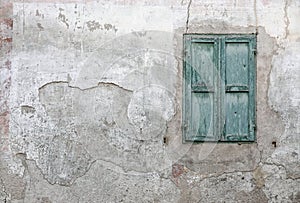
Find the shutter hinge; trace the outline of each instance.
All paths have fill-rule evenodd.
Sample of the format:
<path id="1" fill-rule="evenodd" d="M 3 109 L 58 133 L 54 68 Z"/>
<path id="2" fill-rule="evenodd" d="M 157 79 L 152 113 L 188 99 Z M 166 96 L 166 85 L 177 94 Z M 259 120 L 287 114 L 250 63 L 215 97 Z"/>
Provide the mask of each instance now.
<path id="1" fill-rule="evenodd" d="M 225 138 L 226 134 L 226 121 L 224 121 L 224 123 L 222 133 L 223 138 Z"/>
<path id="2" fill-rule="evenodd" d="M 256 124 L 252 123 L 250 125 L 249 123 L 250 130 L 256 131 L 254 130 L 256 130 Z"/>
<path id="3" fill-rule="evenodd" d="M 257 49 L 251 49 L 251 50 L 256 56 L 257 52 Z"/>

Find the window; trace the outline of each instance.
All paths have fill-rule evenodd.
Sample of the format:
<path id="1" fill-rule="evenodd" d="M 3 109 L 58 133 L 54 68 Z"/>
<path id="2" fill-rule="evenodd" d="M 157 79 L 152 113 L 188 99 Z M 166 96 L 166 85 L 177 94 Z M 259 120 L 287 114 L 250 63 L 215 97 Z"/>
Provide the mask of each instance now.
<path id="1" fill-rule="evenodd" d="M 255 59 L 256 41 L 256 34 L 234 34 L 216 35 L 184 34 L 183 95 L 183 137 L 184 141 L 248 141 L 255 141 L 255 101 L 256 63 Z"/>

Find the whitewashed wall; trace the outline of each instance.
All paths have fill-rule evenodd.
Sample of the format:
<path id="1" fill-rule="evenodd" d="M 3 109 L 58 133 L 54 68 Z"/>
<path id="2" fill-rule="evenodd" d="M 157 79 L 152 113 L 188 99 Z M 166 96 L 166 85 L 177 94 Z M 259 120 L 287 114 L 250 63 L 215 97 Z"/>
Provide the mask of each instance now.
<path id="1" fill-rule="evenodd" d="M 7 202 L 294 202 L 300 201 L 300 38 L 300 2 L 296 0 L 217 0 L 118 1 L 64 1 L 60 0 L 14 1 L 1 1 L 0 16 L 1 65 L 0 70 L 0 99 L 0 201 Z M 252 144 L 224 143 L 183 144 L 181 127 L 182 89 L 182 39 L 185 32 L 192 33 L 257 33 L 257 142 Z"/>

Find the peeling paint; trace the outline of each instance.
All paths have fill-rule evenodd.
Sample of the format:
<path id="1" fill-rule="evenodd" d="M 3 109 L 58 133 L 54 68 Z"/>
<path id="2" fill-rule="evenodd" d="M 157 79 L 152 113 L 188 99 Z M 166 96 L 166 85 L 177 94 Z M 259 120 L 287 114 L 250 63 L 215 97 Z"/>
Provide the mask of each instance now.
<path id="1" fill-rule="evenodd" d="M 59 12 L 60 10 L 58 17 L 59 20 L 67 26 L 68 29 L 69 27 L 69 25 L 68 20 L 65 15 L 66 14 L 61 13 L 65 10 L 61 8 L 59 8 Z"/>

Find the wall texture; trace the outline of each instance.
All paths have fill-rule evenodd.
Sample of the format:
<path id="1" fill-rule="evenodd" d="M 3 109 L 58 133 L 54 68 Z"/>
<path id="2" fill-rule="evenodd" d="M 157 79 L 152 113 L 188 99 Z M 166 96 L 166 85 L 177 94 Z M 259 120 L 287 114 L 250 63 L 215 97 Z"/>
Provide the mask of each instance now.
<path id="1" fill-rule="evenodd" d="M 296 0 L 170 0 L 161 1 L 141 0 L 65 0 L 1 0 L 0 9 L 0 202 L 24 203 L 108 202 L 300 202 L 300 2 Z M 257 33 L 257 142 L 249 144 L 231 143 L 224 144 L 218 143 L 182 143 L 181 117 L 182 99 L 182 79 L 183 33 Z"/>

